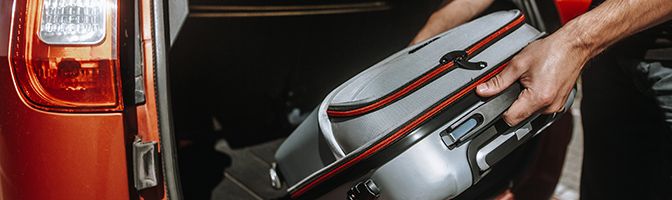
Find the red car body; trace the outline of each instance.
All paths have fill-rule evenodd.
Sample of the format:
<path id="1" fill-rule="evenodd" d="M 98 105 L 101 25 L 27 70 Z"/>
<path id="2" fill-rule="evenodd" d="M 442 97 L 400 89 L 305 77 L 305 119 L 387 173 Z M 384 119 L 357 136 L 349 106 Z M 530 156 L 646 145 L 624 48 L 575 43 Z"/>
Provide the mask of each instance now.
<path id="1" fill-rule="evenodd" d="M 15 17 L 20 10 L 16 10 L 16 3 L 26 2 L 21 0 L 5 0 L 0 3 L 0 164 L 0 199 L 167 199 L 167 189 L 161 172 L 158 176 L 162 182 L 151 188 L 137 191 L 133 186 L 131 143 L 138 137 L 143 142 L 155 142 L 160 144 L 157 106 L 154 87 L 144 87 L 147 101 L 141 104 L 126 104 L 122 110 L 98 112 L 75 112 L 49 111 L 35 106 L 23 96 L 11 61 L 13 52 L 10 46 Z M 150 1 L 140 1 L 138 5 L 138 15 L 130 18 L 139 20 L 140 46 L 143 50 L 144 74 L 145 85 L 154 86 L 154 55 L 157 50 L 153 45 L 157 42 L 152 34 L 156 18 L 152 14 Z M 133 15 L 133 6 L 134 1 L 120 1 L 118 6 L 120 17 Z"/>

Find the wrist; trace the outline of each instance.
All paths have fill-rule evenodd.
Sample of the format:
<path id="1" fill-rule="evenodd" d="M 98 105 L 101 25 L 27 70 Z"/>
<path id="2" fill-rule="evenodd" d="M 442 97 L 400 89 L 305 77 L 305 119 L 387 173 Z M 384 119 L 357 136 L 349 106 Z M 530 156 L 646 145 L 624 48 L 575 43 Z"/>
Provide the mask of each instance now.
<path id="1" fill-rule="evenodd" d="M 567 51 L 574 55 L 584 59 L 587 61 L 597 55 L 602 51 L 597 44 L 595 39 L 578 24 L 571 21 L 549 37 L 554 37 L 558 40 L 561 45 L 565 47 Z"/>
<path id="2" fill-rule="evenodd" d="M 583 16 L 576 19 L 569 22 L 565 25 L 558 31 L 564 36 L 566 41 L 574 50 L 586 55 L 589 59 L 594 57 L 601 53 L 604 49 L 608 46 L 606 40 L 603 35 L 598 33 L 595 27 L 596 25 L 590 23 L 595 23 L 595 21 Z"/>

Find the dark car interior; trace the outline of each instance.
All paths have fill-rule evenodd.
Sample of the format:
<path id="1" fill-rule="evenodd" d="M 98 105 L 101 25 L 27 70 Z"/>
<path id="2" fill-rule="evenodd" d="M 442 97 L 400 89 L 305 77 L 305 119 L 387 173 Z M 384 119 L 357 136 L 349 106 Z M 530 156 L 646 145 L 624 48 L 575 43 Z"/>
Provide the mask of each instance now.
<path id="1" fill-rule="evenodd" d="M 205 0 L 190 0 L 189 5 L 189 14 L 170 50 L 169 58 L 173 120 L 178 146 L 178 158 L 183 196 L 187 199 L 273 199 L 285 196 L 284 188 L 277 191 L 270 186 L 268 172 L 276 148 L 329 91 L 354 75 L 408 45 L 429 16 L 442 2 L 438 0 L 413 1 L 391 0 L 309 0 L 279 1 L 257 0 L 252 1 L 232 0 L 223 1 Z"/>

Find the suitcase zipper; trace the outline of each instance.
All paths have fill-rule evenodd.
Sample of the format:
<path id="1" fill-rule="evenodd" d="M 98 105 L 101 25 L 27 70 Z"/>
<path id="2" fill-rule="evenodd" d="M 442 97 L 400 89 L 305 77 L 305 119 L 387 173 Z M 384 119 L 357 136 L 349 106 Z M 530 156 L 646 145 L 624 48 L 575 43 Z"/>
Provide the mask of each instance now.
<path id="1" fill-rule="evenodd" d="M 430 83 L 434 80 L 451 71 L 456 67 L 456 63 L 464 68 L 471 69 L 482 69 L 481 65 L 486 64 L 481 62 L 473 63 L 467 61 L 477 55 L 485 49 L 521 26 L 526 19 L 522 14 L 503 27 L 471 46 L 465 51 L 456 51 L 448 53 L 441 58 L 440 64 L 396 90 L 378 99 L 366 104 L 354 106 L 329 106 L 327 113 L 329 117 L 354 117 L 368 113 L 384 107 L 408 95 L 422 87 Z M 448 60 L 447 56 L 457 54 L 457 52 L 465 54 Z M 459 58 L 459 61 L 454 59 Z"/>

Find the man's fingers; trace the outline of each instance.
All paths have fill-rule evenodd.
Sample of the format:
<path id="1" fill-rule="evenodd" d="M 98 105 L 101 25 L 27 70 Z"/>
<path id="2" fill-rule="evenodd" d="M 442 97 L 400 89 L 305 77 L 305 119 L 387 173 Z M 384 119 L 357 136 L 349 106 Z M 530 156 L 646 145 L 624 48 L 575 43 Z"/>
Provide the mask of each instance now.
<path id="1" fill-rule="evenodd" d="M 537 111 L 546 106 L 552 100 L 548 98 L 542 97 L 541 95 L 534 93 L 537 92 L 527 88 L 520 93 L 518 98 L 503 115 L 503 117 L 506 123 L 511 126 L 514 126 L 529 117 Z"/>
<path id="2" fill-rule="evenodd" d="M 489 97 L 497 94 L 507 88 L 516 81 L 520 76 L 519 70 L 518 70 L 513 66 L 508 66 L 504 70 L 494 77 L 484 83 L 477 85 L 476 91 L 479 96 L 485 97 Z"/>
<path id="3" fill-rule="evenodd" d="M 555 98 L 553 102 L 549 105 L 546 108 L 543 112 L 545 114 L 550 114 L 554 113 L 561 112 L 567 108 L 564 107 L 568 98 L 570 93 L 571 93 L 571 88 L 570 91 L 562 94 L 561 98 Z"/>

